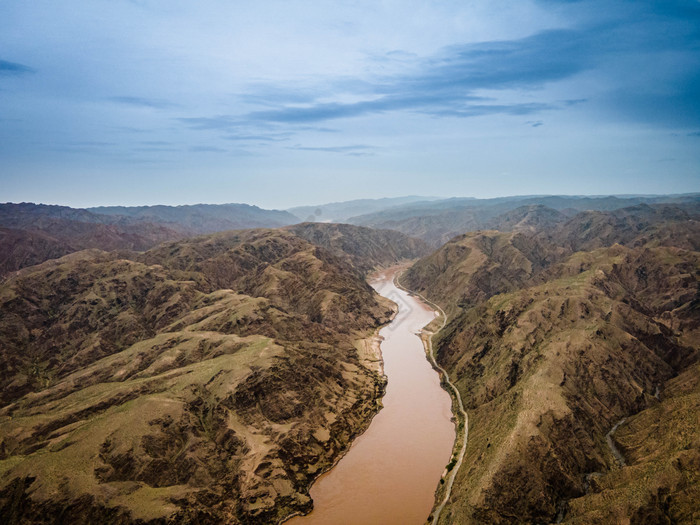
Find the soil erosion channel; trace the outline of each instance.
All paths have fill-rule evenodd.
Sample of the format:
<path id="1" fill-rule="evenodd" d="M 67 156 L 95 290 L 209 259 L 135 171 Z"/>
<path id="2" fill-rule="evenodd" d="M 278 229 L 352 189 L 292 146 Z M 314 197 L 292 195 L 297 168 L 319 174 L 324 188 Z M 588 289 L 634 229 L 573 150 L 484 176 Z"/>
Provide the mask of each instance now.
<path id="1" fill-rule="evenodd" d="M 285 525 L 335 524 L 340 525 L 382 524 L 421 525 L 426 522 L 434 503 L 434 492 L 452 452 L 455 435 L 449 394 L 441 388 L 438 375 L 430 366 L 417 332 L 435 318 L 435 312 L 417 299 L 395 287 L 393 280 L 396 270 L 389 270 L 372 283 L 377 292 L 397 303 L 400 309 L 394 320 L 379 332 L 383 339 L 381 347 L 388 383 L 382 409 L 373 420 L 367 431 L 357 439 L 339 463 L 315 482 L 310 491 L 315 508 L 308 516 L 291 518 Z"/>

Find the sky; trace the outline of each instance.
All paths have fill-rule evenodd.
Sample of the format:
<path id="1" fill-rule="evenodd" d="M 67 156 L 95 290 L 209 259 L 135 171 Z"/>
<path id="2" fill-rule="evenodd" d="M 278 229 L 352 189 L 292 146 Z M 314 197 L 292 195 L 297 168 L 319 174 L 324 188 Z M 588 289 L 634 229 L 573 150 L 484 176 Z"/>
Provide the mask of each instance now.
<path id="1" fill-rule="evenodd" d="M 531 194 L 654 194 L 700 192 L 700 1 L 696 0 L 346 0 L 199 0 L 3 0 L 0 4 L 0 202 L 30 201 L 73 206 L 217 203 L 244 202 L 270 208 L 409 194 L 486 197 Z"/>

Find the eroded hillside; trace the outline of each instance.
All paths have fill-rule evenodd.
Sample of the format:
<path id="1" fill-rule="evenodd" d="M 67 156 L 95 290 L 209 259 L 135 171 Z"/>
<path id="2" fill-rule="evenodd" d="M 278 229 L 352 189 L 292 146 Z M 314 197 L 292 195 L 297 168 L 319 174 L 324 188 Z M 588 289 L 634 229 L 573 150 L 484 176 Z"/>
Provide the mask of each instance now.
<path id="1" fill-rule="evenodd" d="M 169 244 L 130 257 L 96 250 L 80 252 L 19 271 L 0 286 L 0 364 L 2 388 L 0 415 L 0 513 L 6 523 L 42 523 L 57 514 L 70 523 L 176 522 L 181 523 L 268 523 L 309 506 L 308 488 L 311 481 L 338 458 L 353 436 L 364 429 L 377 409 L 384 382 L 368 352 L 356 351 L 392 313 L 392 305 L 375 294 L 349 262 L 286 231 L 255 230 L 214 235 Z"/>
<path id="2" fill-rule="evenodd" d="M 294 234 L 328 250 L 335 255 L 345 259 L 354 267 L 362 271 L 367 272 L 377 267 L 385 267 L 394 264 L 398 261 L 413 259 L 428 255 L 431 251 L 427 244 L 420 240 L 393 230 L 380 230 L 346 224 L 337 224 L 303 223 L 285 228 Z"/>
<path id="3" fill-rule="evenodd" d="M 418 263 L 403 277 L 403 283 L 445 307 L 451 319 L 434 341 L 438 359 L 458 387 L 469 416 L 469 441 L 463 465 L 458 473 L 450 500 L 442 514 L 440 523 L 623 523 L 694 523 L 698 518 L 697 500 L 700 489 L 700 407 L 697 394 L 697 363 L 700 346 L 700 255 L 697 251 L 697 224 L 682 214 L 659 219 L 657 210 L 648 213 L 630 212 L 582 214 L 552 231 L 525 233 L 478 232 L 459 237 Z M 624 466 L 616 459 L 606 438 L 622 452 Z M 586 229 L 607 234 L 584 235 Z M 591 251 L 580 251 L 584 243 Z"/>

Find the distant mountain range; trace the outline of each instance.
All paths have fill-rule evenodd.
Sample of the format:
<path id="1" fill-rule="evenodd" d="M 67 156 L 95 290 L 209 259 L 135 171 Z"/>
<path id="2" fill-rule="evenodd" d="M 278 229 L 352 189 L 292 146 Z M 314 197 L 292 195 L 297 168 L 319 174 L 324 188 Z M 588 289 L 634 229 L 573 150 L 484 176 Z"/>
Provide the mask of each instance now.
<path id="1" fill-rule="evenodd" d="M 411 236 L 421 238 L 433 247 L 438 247 L 453 237 L 468 231 L 487 229 L 496 229 L 504 231 L 532 227 L 552 226 L 581 211 L 609 211 L 641 204 L 665 204 L 692 205 L 700 202 L 700 194 L 662 196 L 632 196 L 628 197 L 608 196 L 595 197 L 581 196 L 525 196 L 488 199 L 468 199 L 458 198 L 405 204 L 369 214 L 349 218 L 348 223 L 377 228 L 397 230 Z"/>
<path id="2" fill-rule="evenodd" d="M 78 209 L 61 206 L 26 203 L 16 204 L 0 204 L 0 275 L 81 249 L 94 248 L 106 250 L 146 250 L 164 241 L 181 239 L 199 234 L 238 229 L 280 227 L 300 223 L 306 213 L 313 222 L 348 222 L 377 229 L 395 230 L 422 240 L 435 249 L 455 236 L 465 232 L 486 229 L 505 231 L 547 230 L 562 224 L 581 210 L 605 211 L 643 204 L 668 203 L 690 210 L 700 201 L 700 194 L 664 196 L 624 196 L 588 197 L 566 196 L 532 196 L 485 199 L 462 198 L 442 199 L 416 196 L 348 201 L 312 207 L 293 208 L 287 211 L 267 210 L 245 204 L 123 207 L 119 206 Z"/>
<path id="3" fill-rule="evenodd" d="M 296 218 L 287 212 L 263 209 L 243 204 L 133 207 L 109 207 L 86 209 L 77 209 L 61 206 L 26 203 L 14 204 L 0 204 L 0 275 L 53 258 L 84 249 L 93 248 L 104 250 L 146 250 L 168 240 L 175 240 L 199 234 L 226 230 L 265 227 L 278 227 L 298 222 Z"/>
<path id="4" fill-rule="evenodd" d="M 286 211 L 268 210 L 246 204 L 197 204 L 195 205 L 167 206 L 149 206 L 127 207 L 117 206 L 88 208 L 88 211 L 102 216 L 117 217 L 126 217 L 151 222 L 170 224 L 189 233 L 211 233 L 220 231 L 250 228 L 260 228 L 279 227 L 300 222 L 297 217 Z"/>
<path id="5" fill-rule="evenodd" d="M 314 206 L 302 206 L 288 209 L 287 211 L 297 216 L 300 222 L 346 222 L 352 217 L 378 212 L 393 208 L 398 206 L 422 202 L 429 202 L 441 199 L 436 197 L 406 196 L 407 197 L 371 199 L 363 199 L 331 203 Z"/>

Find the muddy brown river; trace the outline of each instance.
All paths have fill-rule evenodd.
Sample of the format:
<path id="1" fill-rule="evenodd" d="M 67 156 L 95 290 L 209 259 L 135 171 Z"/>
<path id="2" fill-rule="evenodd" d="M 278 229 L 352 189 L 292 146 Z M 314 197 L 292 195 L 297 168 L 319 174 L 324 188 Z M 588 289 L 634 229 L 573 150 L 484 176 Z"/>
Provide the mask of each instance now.
<path id="1" fill-rule="evenodd" d="M 388 383 L 383 402 L 384 407 L 375 417 L 366 432 L 354 441 L 349 451 L 334 467 L 315 482 L 310 491 L 315 509 L 308 515 L 291 519 L 284 525 L 315 525 L 424 524 L 433 506 L 435 489 L 450 458 L 455 436 L 455 427 L 451 420 L 451 399 L 440 386 L 438 374 L 430 366 L 417 332 L 436 317 L 435 311 L 394 286 L 392 269 L 370 284 L 382 295 L 399 304 L 399 311 L 394 320 L 379 332 L 383 339 L 381 347 Z"/>

